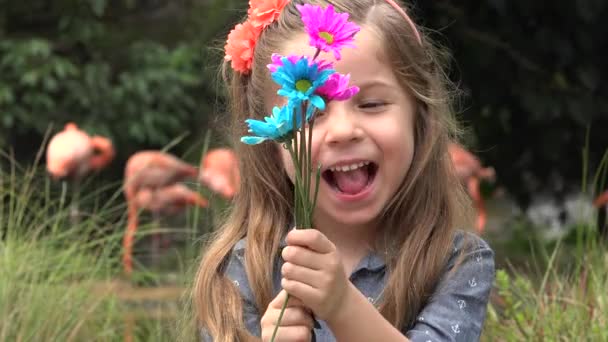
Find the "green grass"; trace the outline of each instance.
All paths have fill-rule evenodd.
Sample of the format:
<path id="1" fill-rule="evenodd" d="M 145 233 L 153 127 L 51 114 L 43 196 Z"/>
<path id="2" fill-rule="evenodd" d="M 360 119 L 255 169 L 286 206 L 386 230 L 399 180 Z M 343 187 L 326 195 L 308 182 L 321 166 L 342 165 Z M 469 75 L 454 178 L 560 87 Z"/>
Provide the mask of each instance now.
<path id="1" fill-rule="evenodd" d="M 590 242 L 586 251 L 579 254 L 575 249 L 558 243 L 552 250 L 550 255 L 541 257 L 542 263 L 531 260 L 530 264 L 537 270 L 524 272 L 513 267 L 508 271 L 502 269 L 497 272 L 494 295 L 490 304 L 484 334 L 484 341 L 608 341 L 608 273 L 606 269 L 608 258 L 605 247 Z"/>
<path id="2" fill-rule="evenodd" d="M 570 233 L 558 241 L 546 242 L 535 236 L 531 227 L 524 222 L 516 222 L 513 235 L 499 244 L 493 245 L 502 259 L 516 262 L 498 270 L 494 289 L 482 338 L 483 341 L 608 341 L 608 242 L 599 238 L 597 224 L 581 224 L 573 228 Z M 591 189 L 605 189 L 608 166 L 608 151 L 606 151 L 592 180 Z M 583 151 L 583 173 L 581 187 L 584 194 L 587 189 L 587 152 L 589 148 L 587 143 Z"/>
<path id="3" fill-rule="evenodd" d="M 56 185 L 35 165 L 27 169 L 22 168 L 9 156 L 3 154 L 0 172 L 0 341 L 123 341 L 128 334 L 135 341 L 155 341 L 196 340 L 196 333 L 191 324 L 187 298 L 183 297 L 165 302 L 160 301 L 163 315 L 157 316 L 146 307 L 157 302 L 130 301 L 120 297 L 115 288 L 101 285 L 111 281 L 129 283 L 122 278 L 121 253 L 122 232 L 125 225 L 123 215 L 124 207 L 118 185 L 104 187 L 85 195 L 72 196 L 67 185 Z M 182 277 L 173 281 L 175 286 L 185 286 L 188 273 L 185 266 L 176 270 Z M 70 212 L 72 198 L 79 198 L 80 214 L 75 218 Z M 135 277 L 152 272 L 141 265 Z M 148 284 L 158 284 L 158 278 L 148 277 Z M 194 260 L 182 260 L 182 265 L 192 265 Z M 188 259 L 195 252 L 189 251 Z M 143 229 L 143 235 L 150 232 Z"/>

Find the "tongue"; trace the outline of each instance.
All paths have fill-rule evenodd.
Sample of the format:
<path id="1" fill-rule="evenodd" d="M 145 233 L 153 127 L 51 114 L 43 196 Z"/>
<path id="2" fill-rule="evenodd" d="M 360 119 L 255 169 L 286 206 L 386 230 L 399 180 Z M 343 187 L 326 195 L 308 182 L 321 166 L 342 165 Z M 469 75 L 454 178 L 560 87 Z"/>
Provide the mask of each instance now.
<path id="1" fill-rule="evenodd" d="M 345 172 L 334 172 L 333 176 L 337 186 L 340 191 L 349 194 L 356 194 L 363 190 L 363 188 L 367 185 L 369 176 L 369 174 L 366 167 L 362 167 L 354 170 L 349 171 Z"/>

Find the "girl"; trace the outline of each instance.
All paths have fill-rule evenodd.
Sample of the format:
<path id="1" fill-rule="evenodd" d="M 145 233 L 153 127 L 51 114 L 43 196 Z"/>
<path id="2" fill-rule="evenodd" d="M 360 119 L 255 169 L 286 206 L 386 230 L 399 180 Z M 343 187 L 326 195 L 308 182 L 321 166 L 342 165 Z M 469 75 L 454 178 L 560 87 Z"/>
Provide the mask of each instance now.
<path id="1" fill-rule="evenodd" d="M 456 228 L 461 219 L 468 218 L 468 203 L 451 165 L 447 147 L 458 132 L 450 107 L 447 83 L 438 55 L 428 38 L 424 37 L 402 8 L 391 0 L 250 0 L 249 20 L 244 25 L 254 25 L 257 19 L 267 20 L 258 33 L 241 34 L 241 45 L 227 45 L 228 61 L 225 66 L 235 139 L 247 134 L 244 119 L 265 117 L 280 100 L 266 66 L 274 53 L 312 56 L 315 51 L 310 47 L 297 6 L 305 3 L 333 7 L 362 28 L 355 38 L 356 48 L 343 50 L 340 61 L 324 52 L 319 58 L 333 61 L 337 72 L 350 75 L 352 84 L 360 88 L 360 92 L 348 100 L 329 102 L 324 112 L 316 114 L 312 142 L 313 162 L 323 165 L 313 229 L 292 230 L 294 168 L 284 148 L 275 142 L 252 146 L 236 143 L 242 183 L 226 221 L 210 240 L 199 268 L 194 287 L 194 299 L 204 341 L 225 341 L 270 340 L 287 292 L 291 296 L 281 321 L 275 341 L 441 341 L 473 341 L 479 339 L 494 275 L 493 252 L 484 241 Z"/>

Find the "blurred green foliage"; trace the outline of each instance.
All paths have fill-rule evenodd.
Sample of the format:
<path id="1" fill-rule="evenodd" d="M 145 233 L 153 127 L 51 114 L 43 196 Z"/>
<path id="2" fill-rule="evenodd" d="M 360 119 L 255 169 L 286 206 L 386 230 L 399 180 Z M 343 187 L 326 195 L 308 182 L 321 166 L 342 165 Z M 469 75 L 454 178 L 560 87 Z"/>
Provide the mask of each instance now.
<path id="1" fill-rule="evenodd" d="M 519 0 L 515 1 L 497 0 L 471 1 L 416 1 L 420 23 L 439 32 L 435 34 L 453 53 L 452 77 L 465 91 L 467 96 L 463 104 L 462 120 L 472 129 L 469 144 L 485 163 L 494 165 L 497 170 L 498 180 L 517 196 L 520 203 L 528 202 L 529 194 L 552 188 L 557 192 L 579 190 L 586 134 L 589 126 L 589 173 L 596 169 L 608 144 L 608 87 L 601 79 L 608 71 L 602 52 L 606 47 L 606 28 L 602 20 L 608 12 L 608 3 L 601 0 L 583 0 L 544 2 Z"/>
<path id="2" fill-rule="evenodd" d="M 215 39 L 240 12 L 232 10 L 230 1 L 140 1 L 72 0 L 50 1 L 36 0 L 24 2 L 10 0 L 2 5 L 0 11 L 0 148 L 5 149 L 9 146 L 16 149 L 18 158 L 29 159 L 42 142 L 44 134 L 52 123 L 52 131 L 58 131 L 66 122 L 73 121 L 90 133 L 110 136 L 123 159 L 139 148 L 160 148 L 182 134 L 190 133 L 185 146 L 199 143 L 216 110 L 221 109 L 221 94 L 217 82 L 217 67 L 222 56 Z"/>

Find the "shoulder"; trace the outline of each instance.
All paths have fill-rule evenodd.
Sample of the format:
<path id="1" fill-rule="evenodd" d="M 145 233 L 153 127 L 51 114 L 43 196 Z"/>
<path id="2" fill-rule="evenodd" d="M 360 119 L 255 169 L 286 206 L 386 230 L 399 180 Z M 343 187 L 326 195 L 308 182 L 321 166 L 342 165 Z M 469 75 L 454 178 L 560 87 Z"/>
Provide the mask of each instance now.
<path id="1" fill-rule="evenodd" d="M 407 337 L 413 341 L 439 340 L 444 341 L 478 341 L 481 333 L 487 310 L 487 305 L 495 276 L 494 263 L 494 253 L 486 241 L 474 234 L 459 230 L 454 233 L 452 248 L 442 276 L 434 292 L 414 323 L 407 332 Z"/>
<path id="2" fill-rule="evenodd" d="M 224 273 L 229 277 L 243 273 L 245 273 L 245 266 L 244 255 L 246 242 L 246 238 L 243 238 L 236 243 L 233 247 L 230 253 L 227 258 Z"/>
<path id="3" fill-rule="evenodd" d="M 233 253 L 237 252 L 237 251 L 241 253 L 241 255 L 244 251 L 246 244 L 246 237 L 241 239 L 234 245 L 234 246 L 232 250 Z"/>
<path id="4" fill-rule="evenodd" d="M 245 265 L 244 254 L 247 239 L 243 238 L 234 245 L 231 252 L 228 256 L 224 270 L 224 275 L 231 280 L 245 298 L 253 298 L 252 292 L 249 286 Z"/>
<path id="5" fill-rule="evenodd" d="M 444 272 L 442 279 L 442 283 L 443 287 L 478 287 L 491 288 L 495 275 L 495 253 L 487 242 L 480 237 L 472 233 L 461 230 L 457 230 L 454 235 L 452 247 Z"/>
<path id="6" fill-rule="evenodd" d="M 475 234 L 461 229 L 457 229 L 454 234 L 453 245 L 456 249 L 460 250 L 464 248 L 465 251 L 491 250 L 490 245 L 482 238 Z"/>

